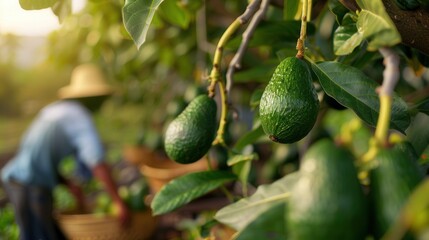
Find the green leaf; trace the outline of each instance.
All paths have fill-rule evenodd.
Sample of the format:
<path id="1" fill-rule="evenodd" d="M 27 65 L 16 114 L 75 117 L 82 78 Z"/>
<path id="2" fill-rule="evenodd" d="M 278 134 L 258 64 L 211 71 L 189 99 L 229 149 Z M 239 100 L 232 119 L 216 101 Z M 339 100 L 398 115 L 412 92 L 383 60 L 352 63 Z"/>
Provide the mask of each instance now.
<path id="1" fill-rule="evenodd" d="M 151 204 L 151 206 L 154 215 L 164 214 L 172 211 L 207 193 L 215 189 L 225 183 L 236 179 L 235 175 L 229 172 L 223 171 L 206 171 L 202 172 L 197 172 L 188 174 L 174 179 L 164 186 L 155 196 Z"/>
<path id="2" fill-rule="evenodd" d="M 66 17 L 70 15 L 72 12 L 72 5 L 71 0 L 59 0 L 52 6 L 52 10 L 54 14 L 58 17 L 60 23 L 62 23 Z"/>
<path id="3" fill-rule="evenodd" d="M 230 226 L 239 231 L 241 230 L 256 219 L 263 213 L 276 204 L 285 203 L 289 197 L 291 189 L 295 183 L 299 178 L 299 173 L 295 172 L 284 177 L 268 185 L 260 185 L 252 196 L 242 199 L 219 210 L 215 215 L 215 219 L 222 223 Z"/>
<path id="4" fill-rule="evenodd" d="M 248 194 L 248 181 L 251 170 L 251 165 L 252 167 L 251 161 L 242 161 L 233 165 L 232 168 L 233 173 L 237 175 L 240 182 L 241 182 L 242 186 L 242 191 L 245 196 L 249 195 Z"/>
<path id="5" fill-rule="evenodd" d="M 301 0 L 284 0 L 283 15 L 283 19 L 286 20 L 299 20 L 301 16 Z"/>
<path id="6" fill-rule="evenodd" d="M 352 52 L 364 40 L 368 41 L 367 49 L 370 51 L 375 51 L 382 47 L 393 46 L 401 42 L 401 37 L 394 24 L 387 13 L 381 0 L 357 0 L 358 3 L 362 10 L 357 13 L 357 19 L 350 13 L 346 14 L 343 19 L 342 24 L 335 32 L 334 39 L 334 46 L 335 54 L 340 55 L 346 55 Z"/>
<path id="7" fill-rule="evenodd" d="M 131 36 L 138 48 L 140 48 L 145 41 L 147 33 L 155 12 L 160 5 L 164 0 L 153 0 L 149 1 L 145 0 L 126 0 L 124 6 L 122 10 L 123 16 L 123 21 L 126 29 Z"/>
<path id="8" fill-rule="evenodd" d="M 246 146 L 255 142 L 263 136 L 265 136 L 265 134 L 263 130 L 261 125 L 259 124 L 257 127 L 252 130 L 253 131 L 248 132 L 239 139 L 234 146 L 234 150 L 238 152 L 241 152 Z"/>
<path id="9" fill-rule="evenodd" d="M 391 46 L 395 45 L 401 42 L 401 37 L 394 24 L 385 10 L 384 3 L 380 0 L 357 0 L 358 5 L 361 7 L 362 11 L 358 13 L 357 28 L 360 34 L 362 34 L 365 39 L 369 39 L 368 50 L 374 51 L 382 47 Z"/>
<path id="10" fill-rule="evenodd" d="M 341 26 L 337 28 L 334 34 L 334 40 L 333 40 L 335 55 L 346 55 L 352 53 L 355 48 L 361 44 L 364 39 L 362 34 L 357 33 L 357 29 L 355 21 L 355 17 L 353 14 L 347 13 L 344 18 Z"/>
<path id="11" fill-rule="evenodd" d="M 258 155 L 255 153 L 251 154 L 247 154 L 245 155 L 243 154 L 239 154 L 235 155 L 228 159 L 227 165 L 230 166 L 232 166 L 240 162 L 249 161 L 257 160 L 258 159 Z"/>
<path id="12" fill-rule="evenodd" d="M 20 6 L 25 10 L 36 10 L 48 8 L 53 6 L 57 1 L 58 0 L 19 0 Z"/>
<path id="13" fill-rule="evenodd" d="M 340 1 L 336 0 L 329 0 L 328 5 L 329 8 L 331 12 L 335 15 L 337 23 L 341 25 L 344 18 L 345 15 L 350 12 Z"/>
<path id="14" fill-rule="evenodd" d="M 279 203 L 274 205 L 264 212 L 257 218 L 242 230 L 237 236 L 236 240 L 250 240 L 259 239 L 282 240 L 287 239 L 287 232 L 285 226 L 286 226 L 285 211 L 287 211 L 287 203 L 283 204 Z"/>
<path id="15" fill-rule="evenodd" d="M 312 64 L 312 68 L 317 76 L 324 91 L 336 100 L 341 104 L 351 109 L 363 120 L 371 126 L 375 126 L 377 122 L 379 113 L 379 99 L 375 89 L 380 86 L 358 69 L 338 62 L 324 62 L 317 64 Z M 393 128 L 404 133 L 410 123 L 410 117 L 408 113 L 408 108 L 405 102 L 396 95 L 393 96 L 392 113 L 390 124 L 391 128 Z"/>
<path id="16" fill-rule="evenodd" d="M 171 24 L 176 25 L 182 28 L 187 28 L 189 25 L 191 18 L 188 12 L 186 11 L 178 5 L 178 1 L 174 0 L 164 0 L 164 3 L 160 6 L 159 11 L 160 15 Z"/>

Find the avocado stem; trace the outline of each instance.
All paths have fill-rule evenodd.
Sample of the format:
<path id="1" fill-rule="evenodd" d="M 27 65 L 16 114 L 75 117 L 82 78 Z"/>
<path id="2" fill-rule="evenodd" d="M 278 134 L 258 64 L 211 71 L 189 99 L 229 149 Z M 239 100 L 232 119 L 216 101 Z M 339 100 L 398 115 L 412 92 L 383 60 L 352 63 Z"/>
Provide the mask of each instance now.
<path id="1" fill-rule="evenodd" d="M 210 79 L 211 83 L 209 87 L 208 88 L 209 95 L 210 97 L 214 97 L 215 93 L 215 88 L 217 83 L 222 81 L 220 75 L 221 77 L 220 71 L 223 52 L 223 50 L 226 44 L 231 37 L 241 25 L 242 24 L 239 18 L 237 18 L 226 30 L 221 37 L 216 47 L 216 48 L 213 61 L 213 67 L 210 74 Z"/>
<path id="2" fill-rule="evenodd" d="M 219 144 L 226 147 L 226 144 L 223 138 L 224 132 L 225 132 L 225 128 L 227 121 L 227 115 L 229 106 L 228 105 L 228 101 L 225 86 L 225 84 L 221 81 L 218 82 L 219 85 L 221 101 L 221 110 L 222 108 L 220 119 L 219 128 L 218 128 L 216 137 L 212 145 L 216 145 Z"/>
<path id="3" fill-rule="evenodd" d="M 296 55 L 297 58 L 302 59 L 304 58 L 305 52 L 305 42 L 307 30 L 307 21 L 310 17 L 312 4 L 312 0 L 303 0 L 302 12 L 301 21 L 301 25 L 300 36 L 297 42 L 296 48 L 298 51 Z"/>

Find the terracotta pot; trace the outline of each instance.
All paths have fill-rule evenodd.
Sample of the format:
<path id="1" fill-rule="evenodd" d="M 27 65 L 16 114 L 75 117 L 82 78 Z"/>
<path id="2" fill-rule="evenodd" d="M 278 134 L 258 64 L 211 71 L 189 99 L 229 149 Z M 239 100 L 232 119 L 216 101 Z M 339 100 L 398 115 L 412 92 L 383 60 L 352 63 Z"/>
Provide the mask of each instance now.
<path id="1" fill-rule="evenodd" d="M 236 230 L 231 228 L 227 226 L 222 224 L 218 224 L 218 225 L 213 226 L 210 231 L 210 236 L 215 240 L 228 240 L 233 239 L 234 235 L 237 233 Z"/>
<path id="2" fill-rule="evenodd" d="M 123 149 L 123 154 L 124 160 L 136 166 L 140 166 L 141 165 L 147 163 L 156 157 L 154 152 L 148 148 L 144 146 L 132 145 L 128 145 L 130 146 L 125 146 Z"/>
<path id="3" fill-rule="evenodd" d="M 194 172 L 205 171 L 209 169 L 207 165 L 207 160 L 204 158 L 190 164 L 180 164 L 175 162 L 164 156 L 157 155 L 157 157 L 146 163 L 140 166 L 140 170 L 143 176 L 147 179 L 152 192 L 155 193 L 159 191 L 164 185 L 173 179 L 188 173 Z"/>

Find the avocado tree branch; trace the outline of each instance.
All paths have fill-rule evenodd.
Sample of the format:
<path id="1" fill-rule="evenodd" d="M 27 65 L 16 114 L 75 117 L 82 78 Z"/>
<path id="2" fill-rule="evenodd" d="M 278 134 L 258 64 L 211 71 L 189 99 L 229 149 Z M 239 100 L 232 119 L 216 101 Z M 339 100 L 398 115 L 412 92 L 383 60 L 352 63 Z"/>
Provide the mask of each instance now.
<path id="1" fill-rule="evenodd" d="M 384 62 L 385 68 L 383 74 L 383 83 L 377 90 L 380 101 L 380 108 L 379 115 L 374 136 L 369 143 L 369 150 L 361 157 L 361 164 L 365 165 L 372 162 L 381 147 L 387 144 L 389 125 L 391 117 L 392 102 L 394 89 L 399 79 L 400 74 L 399 71 L 399 63 L 400 59 L 397 53 L 389 48 L 382 48 L 378 50 L 384 58 L 383 64 Z M 374 166 L 371 163 L 364 168 L 368 169 L 359 173 L 359 177 L 363 184 L 369 184 L 368 170 Z"/>
<path id="2" fill-rule="evenodd" d="M 213 61 L 213 67 L 210 74 L 210 79 L 211 83 L 208 89 L 209 95 L 211 97 L 213 97 L 215 93 L 215 85 L 221 80 L 220 75 L 221 69 L 221 62 L 224 48 L 226 44 L 232 36 L 238 29 L 241 26 L 247 23 L 255 13 L 259 7 L 261 0 L 253 0 L 247 7 L 244 13 L 234 20 L 234 21 L 227 29 L 221 37 L 216 47 L 215 53 Z"/>
<path id="3" fill-rule="evenodd" d="M 259 9 L 254 15 L 245 31 L 243 32 L 242 36 L 242 40 L 240 45 L 235 55 L 231 61 L 228 68 L 226 75 L 226 91 L 229 99 L 229 94 L 232 87 L 233 81 L 233 76 L 236 69 L 241 69 L 241 62 L 250 40 L 255 30 L 259 23 L 265 15 L 269 5 L 270 0 L 263 0 Z"/>
<path id="4" fill-rule="evenodd" d="M 392 102 L 394 89 L 399 79 L 400 74 L 399 69 L 399 58 L 398 54 L 389 48 L 382 48 L 378 50 L 384 58 L 384 62 L 385 68 L 383 74 L 383 81 L 382 85 L 379 89 L 378 92 L 380 100 L 380 111 L 378 120 L 376 128 L 375 137 L 376 141 L 380 144 L 385 144 L 387 140 L 387 137 L 391 115 Z"/>
<path id="5" fill-rule="evenodd" d="M 247 23 L 255 14 L 261 4 L 261 0 L 252 0 L 247 7 L 244 13 L 234 20 L 234 22 L 229 26 L 220 39 L 216 48 L 214 57 L 213 62 L 213 67 L 209 77 L 211 82 L 208 88 L 208 93 L 210 97 L 214 97 L 215 93 L 215 89 L 216 85 L 219 85 L 221 96 L 220 94 L 221 99 L 222 109 L 219 126 L 215 140 L 213 141 L 213 145 L 219 144 L 224 146 L 226 145 L 223 138 L 224 133 L 227 120 L 228 106 L 228 97 L 226 93 L 226 89 L 224 84 L 221 78 L 221 65 L 223 50 L 226 44 L 239 27 Z"/>

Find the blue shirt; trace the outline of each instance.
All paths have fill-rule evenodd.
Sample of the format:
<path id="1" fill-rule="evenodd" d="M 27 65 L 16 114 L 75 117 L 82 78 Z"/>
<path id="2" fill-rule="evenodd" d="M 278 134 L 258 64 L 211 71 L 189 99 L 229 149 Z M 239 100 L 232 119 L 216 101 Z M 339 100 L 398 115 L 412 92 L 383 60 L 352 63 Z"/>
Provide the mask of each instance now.
<path id="1" fill-rule="evenodd" d="M 18 182 L 30 185 L 51 188 L 58 184 L 58 166 L 61 160 L 71 155 L 78 161 L 90 168 L 103 161 L 105 152 L 91 117 L 90 112 L 77 101 L 67 100 L 63 100 L 50 104 L 42 109 L 25 134 L 23 138 L 16 156 L 4 167 L 1 173 L 3 182 L 12 179 Z"/>

